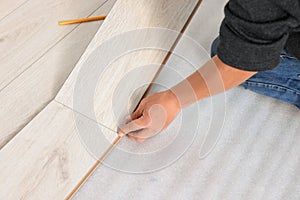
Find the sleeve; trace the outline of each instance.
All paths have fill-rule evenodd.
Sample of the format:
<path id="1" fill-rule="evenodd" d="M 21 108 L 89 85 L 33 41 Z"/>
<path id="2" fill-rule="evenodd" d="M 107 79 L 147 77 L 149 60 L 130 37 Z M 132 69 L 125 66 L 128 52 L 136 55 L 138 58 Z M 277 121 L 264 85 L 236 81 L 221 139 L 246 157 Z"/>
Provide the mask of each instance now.
<path id="1" fill-rule="evenodd" d="M 280 60 L 280 54 L 284 47 L 288 37 L 289 26 L 292 22 L 288 15 L 277 6 L 266 0 L 230 0 L 225 7 L 225 17 L 220 28 L 220 41 L 217 50 L 218 57 L 226 64 L 239 69 L 249 71 L 263 71 L 272 69 L 278 65 Z"/>

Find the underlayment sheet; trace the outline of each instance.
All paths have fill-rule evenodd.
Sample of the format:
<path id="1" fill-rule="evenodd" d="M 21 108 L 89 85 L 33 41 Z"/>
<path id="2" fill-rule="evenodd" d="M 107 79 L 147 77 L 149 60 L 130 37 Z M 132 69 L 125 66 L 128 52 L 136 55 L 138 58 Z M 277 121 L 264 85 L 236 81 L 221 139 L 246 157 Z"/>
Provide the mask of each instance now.
<path id="1" fill-rule="evenodd" d="M 214 149 L 206 157 L 202 158 L 200 148 L 203 142 L 201 134 L 205 132 L 210 121 L 210 109 L 205 108 L 211 103 L 209 101 L 201 102 L 201 127 L 195 140 L 188 150 L 175 162 L 170 166 L 158 171 L 144 174 L 136 174 L 121 172 L 104 165 L 100 166 L 79 192 L 74 199 L 107 199 L 111 200 L 124 199 L 147 199 L 151 200 L 160 199 L 245 199 L 296 200 L 300 199 L 300 111 L 295 107 L 253 93 L 237 87 L 226 94 L 226 117 L 221 135 Z M 161 143 L 166 143 L 165 137 L 161 139 L 155 137 L 141 144 L 136 144 L 128 140 L 122 141 L 120 145 L 127 146 L 132 149 L 143 149 L 157 146 L 162 147 Z M 181 131 L 183 135 L 191 130 Z M 170 131 L 168 137 L 173 138 Z M 113 158 L 114 151 L 111 155 Z"/>
<path id="2" fill-rule="evenodd" d="M 166 130 L 143 143 L 136 143 L 124 138 L 91 177 L 76 195 L 74 200 L 99 199 L 113 200 L 122 199 L 147 199 L 151 200 L 162 199 L 262 199 L 283 199 L 293 200 L 300 199 L 300 110 L 293 106 L 267 97 L 262 96 L 238 87 L 216 97 L 206 99 L 184 110 Z M 178 55 L 172 57 L 161 73 L 152 92 L 159 91 L 171 86 L 187 76 L 209 59 L 207 52 L 212 39 L 217 35 L 218 24 L 222 18 L 222 7 L 226 1 L 213 0 L 204 2 L 196 19 L 200 21 L 199 35 L 196 34 L 198 26 L 192 26 L 188 31 L 205 49 L 197 49 L 188 38 L 183 38 L 176 51 Z M 214 11 L 216 15 L 210 16 Z"/>

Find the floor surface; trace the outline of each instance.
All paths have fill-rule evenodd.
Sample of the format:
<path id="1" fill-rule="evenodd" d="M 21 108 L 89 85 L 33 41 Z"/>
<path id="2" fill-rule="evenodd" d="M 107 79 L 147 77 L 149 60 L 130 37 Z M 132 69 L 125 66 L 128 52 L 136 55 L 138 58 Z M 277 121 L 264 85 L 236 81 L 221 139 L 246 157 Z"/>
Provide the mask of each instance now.
<path id="1" fill-rule="evenodd" d="M 202 101 L 183 111 L 167 130 L 141 144 L 124 139 L 92 176 L 73 199 L 152 199 L 284 199 L 293 200 L 300 199 L 300 112 L 296 107 L 273 99 L 256 94 L 238 87 L 222 95 Z M 102 22 L 96 22 L 60 28 L 54 21 L 108 13 L 113 5 L 114 0 L 103 1 L 99 0 L 85 3 L 80 0 L 72 1 L 63 1 L 59 0 L 42 2 L 35 0 L 15 0 L 0 5 L 0 48 L 1 52 L 0 67 L 0 118 L 0 149 L 4 146 L 54 98 Z M 166 87 L 170 87 L 207 61 L 211 42 L 218 34 L 219 26 L 223 17 L 223 7 L 227 1 L 213 0 L 203 2 L 187 31 L 186 35 L 193 39 L 193 44 L 200 44 L 203 48 L 198 49 L 189 43 L 188 37 L 181 42 L 176 50 L 179 56 L 172 56 L 167 65 L 158 78 L 157 83 Z M 155 86 L 151 92 L 163 90 L 162 86 Z M 180 54 L 184 54 L 189 60 L 181 59 Z"/>

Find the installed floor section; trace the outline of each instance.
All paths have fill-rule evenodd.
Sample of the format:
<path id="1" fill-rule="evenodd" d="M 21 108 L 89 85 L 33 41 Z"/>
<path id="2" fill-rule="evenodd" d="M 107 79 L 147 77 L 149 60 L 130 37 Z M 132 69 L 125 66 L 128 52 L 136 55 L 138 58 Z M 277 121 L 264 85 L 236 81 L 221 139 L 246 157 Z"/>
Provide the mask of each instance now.
<path id="1" fill-rule="evenodd" d="M 200 108 L 198 121 L 200 125 L 197 131 L 190 127 L 181 132 L 175 132 L 180 128 L 175 123 L 165 132 L 141 144 L 137 144 L 128 140 L 122 141 L 117 148 L 121 151 L 112 152 L 105 165 L 101 166 L 78 193 L 75 199 L 201 199 L 290 199 L 295 200 L 300 198 L 300 161 L 299 156 L 300 148 L 299 127 L 300 115 L 299 110 L 292 106 L 269 98 L 258 95 L 237 87 L 226 94 L 224 126 L 214 148 L 210 143 L 207 149 L 203 148 L 204 136 L 213 125 L 212 118 L 213 105 L 209 99 L 201 102 L 194 107 L 185 111 L 185 115 L 194 115 L 196 108 Z M 54 24 L 50 27 L 42 20 L 38 21 L 34 18 L 38 15 L 45 19 L 52 15 L 56 15 L 53 21 L 70 18 L 85 17 L 91 15 L 107 14 L 114 2 L 110 0 L 102 7 L 103 1 L 94 1 L 89 8 L 79 9 L 71 6 L 80 5 L 79 1 L 59 4 L 51 4 L 55 9 L 51 11 L 48 4 L 44 4 L 30 0 L 14 0 L 0 6 L 0 26 L 2 31 L 0 35 L 0 47 L 7 57 L 1 60 L 1 66 L 6 66 L 15 72 L 9 71 L 9 76 L 1 71 L 0 112 L 1 117 L 0 130 L 0 147 L 4 146 L 12 137 L 39 113 L 54 97 L 82 54 L 84 50 L 98 29 L 101 22 L 96 22 L 66 27 L 59 27 Z M 158 171 L 145 174 L 136 174 L 120 172 L 121 167 L 117 161 L 120 157 L 118 152 L 125 150 L 134 154 L 152 152 L 169 144 L 177 136 L 174 132 L 182 136 L 196 134 L 196 138 L 188 149 L 176 162 L 167 162 L 172 164 Z M 193 21 L 194 25 L 189 28 L 187 34 L 197 41 L 209 52 L 210 43 L 218 33 L 218 28 L 223 16 L 223 8 L 225 1 L 214 0 L 203 2 L 199 11 Z M 65 161 L 65 150 L 59 148 L 49 154 L 51 162 L 46 162 L 40 167 L 59 167 L 61 173 L 55 174 L 46 174 L 42 169 L 39 176 L 35 177 L 36 184 L 48 177 L 57 177 L 61 186 L 66 183 L 67 177 Z M 46 32 L 54 29 L 58 31 L 65 30 L 53 44 L 52 35 L 48 34 L 43 40 L 54 46 L 40 48 L 40 53 L 36 54 L 28 49 L 28 42 L 34 43 L 35 37 L 28 38 L 27 35 L 40 34 L 36 29 L 27 29 L 25 25 L 32 20 L 37 24 L 45 24 L 37 26 Z M 181 59 L 174 58 L 169 61 L 169 66 L 184 75 L 191 73 L 194 68 Z M 54 113 L 60 112 L 65 117 L 72 116 L 66 107 L 55 102 L 49 105 L 46 109 Z M 29 149 L 33 135 L 24 135 L 16 140 L 28 140 L 28 150 L 19 151 L 20 156 L 29 157 L 37 152 L 33 148 Z M 7 176 L 1 176 L 1 182 L 8 185 L 14 181 L 19 181 L 18 176 L 25 173 L 21 169 L 18 173 Z M 42 12 L 34 11 L 32 15 L 27 15 L 26 21 L 13 20 L 24 14 L 32 12 L 33 6 L 24 6 L 28 4 L 43 6 Z M 94 159 L 85 152 L 80 155 L 86 160 L 72 163 L 78 166 L 78 171 L 81 165 L 94 163 Z M 171 85 L 173 76 L 167 71 L 162 73 L 158 81 Z M 207 55 L 197 56 L 197 51 L 189 50 L 191 54 L 195 54 L 193 62 L 200 65 L 207 60 Z M 22 198 L 44 198 L 31 191 L 24 191 Z M 24 41 L 19 47 L 15 56 L 13 45 L 15 41 Z M 3 198 L 14 198 L 22 188 L 16 188 L 15 193 L 11 193 Z M 42 120 L 46 125 L 52 122 L 38 115 L 35 120 Z M 74 136 L 71 141 L 79 147 L 83 144 Z M 47 140 L 47 144 L 54 142 L 57 147 L 69 145 Z M 49 192 L 49 198 L 63 197 Z M 2 164 L 12 158 L 6 157 L 1 163 L 4 168 L 9 166 Z M 17 160 L 12 164 L 16 166 L 21 164 Z M 5 64 L 10 62 L 14 58 L 14 64 Z M 11 69 L 14 65 L 22 68 Z M 127 171 L 135 171 L 134 166 Z M 71 125 L 70 128 L 62 131 L 73 130 Z M 31 61 L 23 59 L 30 57 Z M 135 165 L 141 165 L 132 160 Z M 55 12 L 60 9 L 59 15 Z M 179 117 L 176 122 L 180 123 Z"/>
<path id="2" fill-rule="evenodd" d="M 116 130 L 112 131 L 99 125 L 94 121 L 71 109 L 62 102 L 53 100 L 8 143 L 0 150 L 0 163 L 4 163 L 0 168 L 0 175 L 3 180 L 0 184 L 1 189 L 0 194 L 0 199 L 61 199 L 67 196 L 70 192 L 96 161 L 94 157 L 99 158 L 104 152 L 116 136 Z M 166 35 L 156 34 L 154 42 L 163 42 L 166 51 L 156 50 L 139 53 L 141 59 L 136 59 L 136 54 L 121 57 L 121 65 L 117 64 L 119 71 L 113 71 L 105 76 L 105 80 L 110 81 L 105 85 L 110 88 L 110 84 L 120 80 L 127 71 L 137 66 L 143 65 L 145 61 L 158 64 L 151 74 L 143 72 L 143 77 L 139 76 L 134 78 L 152 80 L 159 66 L 162 62 L 182 28 L 196 6 L 197 0 L 181 0 L 175 2 L 171 0 L 150 1 L 146 0 L 136 2 L 121 0 L 116 2 L 88 49 L 79 62 L 80 64 L 87 59 L 86 53 L 92 51 L 113 35 L 117 35 L 138 28 L 153 28 L 160 27 L 176 31 L 175 35 Z M 144 37 L 139 40 L 121 40 L 115 43 L 107 43 L 104 54 L 97 55 L 96 62 L 86 66 L 96 68 L 105 68 L 100 62 L 108 56 L 113 55 L 116 50 L 129 46 L 134 42 L 144 44 L 149 42 L 149 37 Z M 19 76 L 17 72 L 28 69 L 22 65 L 21 69 L 15 68 L 10 74 L 4 68 L 2 73 L 7 73 L 7 79 L 3 83 L 8 82 L 4 87 L 5 89 L 9 84 L 10 75 L 15 78 Z M 105 103 L 100 106 L 106 108 L 113 98 L 104 91 L 98 100 Z M 127 107 L 121 97 L 117 103 L 121 107 Z M 130 101 L 133 106 L 137 105 L 139 98 Z M 97 148 L 93 155 L 88 145 Z M 128 85 L 139 87 L 139 81 Z M 92 144 L 81 141 L 88 138 Z M 99 138 L 100 134 L 99 128 L 105 137 Z M 146 36 L 153 35 L 147 29 Z M 48 42 L 41 39 L 41 45 Z M 92 79 L 88 79 L 85 84 L 89 84 Z M 127 9 L 133 12 L 121 12 Z M 58 36 L 53 32 L 53 39 Z M 79 98 L 85 100 L 86 95 Z M 144 93 L 141 89 L 139 96 Z M 58 1 L 55 5 L 61 5 Z M 143 15 L 139 14 L 143 10 Z M 31 45 L 29 49 L 36 45 Z M 84 85 L 84 89 L 89 88 Z M 51 18 L 50 22 L 55 21 Z"/>
<path id="3" fill-rule="evenodd" d="M 71 25 L 67 26 L 60 26 L 56 23 L 60 20 L 107 14 L 115 3 L 115 0 L 103 0 L 91 1 L 84 6 L 80 6 L 85 2 L 80 0 L 74 1 L 51 1 L 51 3 L 30 0 L 19 6 L 22 1 L 10 1 L 1 3 L 1 10 L 4 6 L 7 10 L 13 10 L 10 14 L 0 20 L 0 49 L 1 49 L 0 70 L 1 79 L 0 84 L 0 116 L 1 120 L 0 127 L 0 149 L 4 146 L 54 98 L 68 76 L 73 69 L 89 43 L 101 25 L 102 21 Z"/>

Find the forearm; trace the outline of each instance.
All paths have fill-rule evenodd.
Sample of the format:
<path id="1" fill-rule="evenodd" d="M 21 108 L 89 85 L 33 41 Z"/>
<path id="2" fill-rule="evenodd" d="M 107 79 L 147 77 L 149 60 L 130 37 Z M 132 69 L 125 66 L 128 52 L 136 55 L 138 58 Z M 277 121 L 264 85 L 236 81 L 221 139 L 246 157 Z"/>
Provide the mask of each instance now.
<path id="1" fill-rule="evenodd" d="M 205 98 L 228 90 L 242 83 L 249 78 L 255 74 L 256 72 L 245 71 L 234 68 L 224 63 L 216 56 L 215 56 L 203 66 L 187 78 L 181 82 L 170 89 L 176 96 L 182 107 L 186 107 L 193 103 L 197 101 Z"/>
<path id="2" fill-rule="evenodd" d="M 202 67 L 187 78 L 167 91 L 152 94 L 143 99 L 136 110 L 131 114 L 130 119 L 119 131 L 119 136 L 127 135 L 132 139 L 141 142 L 150 137 L 155 133 L 159 132 L 167 127 L 176 117 L 182 108 L 186 107 L 195 102 L 202 99 L 227 90 L 238 85 L 256 73 L 254 72 L 249 72 L 236 69 L 225 64 L 215 56 Z"/>

